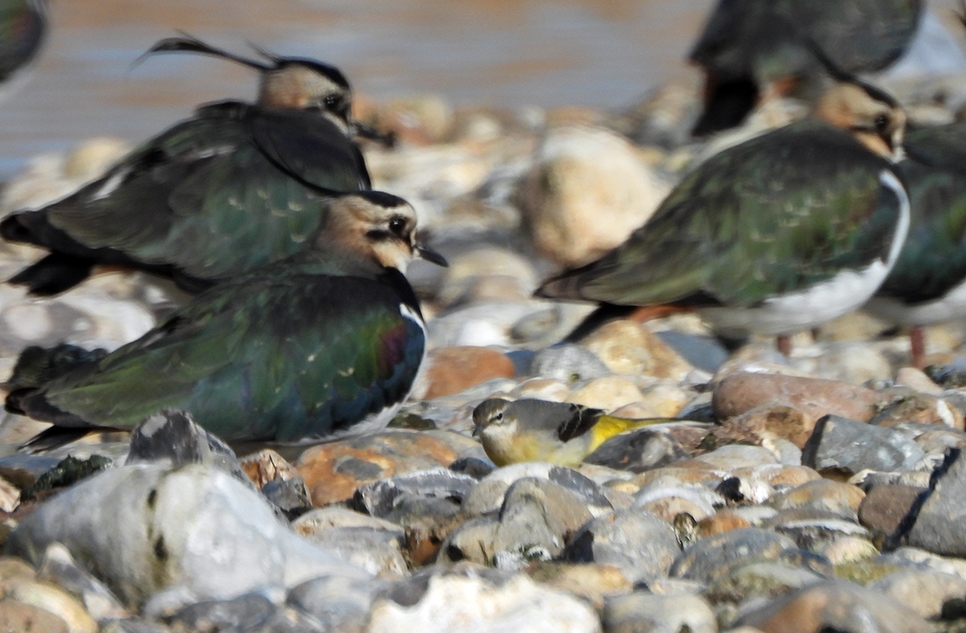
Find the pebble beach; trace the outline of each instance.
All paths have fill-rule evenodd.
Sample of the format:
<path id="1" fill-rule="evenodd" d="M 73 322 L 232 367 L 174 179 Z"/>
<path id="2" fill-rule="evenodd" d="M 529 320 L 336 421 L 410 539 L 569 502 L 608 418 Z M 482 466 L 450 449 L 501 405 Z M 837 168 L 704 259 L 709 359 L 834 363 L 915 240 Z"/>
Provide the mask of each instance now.
<path id="1" fill-rule="evenodd" d="M 401 196 L 416 207 L 421 235 L 451 263 L 446 270 L 416 262 L 408 271 L 427 321 L 429 355 L 412 395 L 386 431 L 311 446 L 225 446 L 177 411 L 160 412 L 135 433 L 100 433 L 50 453 L 33 455 L 17 447 L 47 425 L 8 413 L 0 413 L 0 629 L 73 632 L 492 631 L 716 633 L 920 632 L 966 630 L 966 327 L 955 322 L 927 328 L 927 369 L 911 368 L 907 334 L 860 311 L 794 337 L 791 357 L 780 355 L 766 336 L 724 346 L 694 314 L 679 314 L 642 323 L 617 319 L 574 342 L 560 343 L 594 306 L 534 299 L 531 294 L 548 274 L 595 260 L 643 224 L 684 174 L 720 149 L 800 118 L 806 109 L 794 100 L 774 100 L 742 127 L 700 143 L 687 137 L 700 108 L 700 83 L 696 76 L 659 85 L 638 103 L 616 111 L 579 106 L 506 108 L 457 106 L 436 93 L 389 101 L 358 94 L 355 117 L 396 136 L 394 147 L 363 146 L 374 187 Z M 29 298 L 22 288 L 0 283 L 0 378 L 10 374 L 19 352 L 30 345 L 74 344 L 113 349 L 141 335 L 189 298 L 171 284 L 146 274 L 105 270 L 84 284 L 50 299 Z M 472 409 L 494 396 L 578 403 L 626 418 L 675 419 L 610 439 L 575 469 L 540 462 L 495 467 L 473 435 Z M 95 137 L 69 150 L 37 156 L 0 188 L 0 215 L 62 197 L 98 175 L 131 147 L 122 140 Z M 895 81 L 887 86 L 918 123 L 951 123 L 966 105 L 966 73 Z M 0 278 L 7 279 L 43 252 L 0 242 Z"/>

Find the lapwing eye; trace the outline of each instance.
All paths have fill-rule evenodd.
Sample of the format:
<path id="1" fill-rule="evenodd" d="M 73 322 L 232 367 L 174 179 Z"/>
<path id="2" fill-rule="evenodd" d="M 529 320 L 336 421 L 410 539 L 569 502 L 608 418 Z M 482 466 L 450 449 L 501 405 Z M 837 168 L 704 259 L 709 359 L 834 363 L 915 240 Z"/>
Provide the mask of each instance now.
<path id="1" fill-rule="evenodd" d="M 341 103 L 341 98 L 337 95 L 329 95 L 324 98 L 324 104 L 327 109 L 332 110 L 337 110 Z"/>
<path id="2" fill-rule="evenodd" d="M 881 132 L 887 130 L 889 123 L 889 117 L 884 114 L 878 114 L 874 120 L 874 124 L 877 130 Z"/>
<path id="3" fill-rule="evenodd" d="M 396 216 L 391 218 L 389 222 L 389 230 L 394 234 L 400 237 L 403 237 L 405 230 L 407 224 L 405 218 L 400 216 Z"/>

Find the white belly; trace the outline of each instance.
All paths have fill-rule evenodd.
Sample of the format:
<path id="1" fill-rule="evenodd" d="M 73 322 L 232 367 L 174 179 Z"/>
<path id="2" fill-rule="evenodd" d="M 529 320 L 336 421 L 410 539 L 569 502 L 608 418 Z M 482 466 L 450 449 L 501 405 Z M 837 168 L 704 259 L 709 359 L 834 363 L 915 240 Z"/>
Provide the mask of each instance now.
<path id="1" fill-rule="evenodd" d="M 943 296 L 931 301 L 913 304 L 908 304 L 892 297 L 874 297 L 866 304 L 865 308 L 870 314 L 887 321 L 904 326 L 930 325 L 966 317 L 966 280 L 949 291 Z"/>
<path id="2" fill-rule="evenodd" d="M 700 309 L 699 313 L 719 333 L 732 336 L 741 336 L 751 333 L 770 335 L 786 334 L 814 327 L 852 311 L 866 303 L 884 281 L 898 257 L 909 230 L 910 214 L 908 197 L 899 180 L 889 170 L 880 173 L 880 183 L 895 194 L 899 203 L 899 215 L 886 261 L 876 260 L 863 269 L 846 270 L 827 280 L 801 291 L 767 299 L 760 305 L 750 308 L 730 307 L 726 306 Z"/>

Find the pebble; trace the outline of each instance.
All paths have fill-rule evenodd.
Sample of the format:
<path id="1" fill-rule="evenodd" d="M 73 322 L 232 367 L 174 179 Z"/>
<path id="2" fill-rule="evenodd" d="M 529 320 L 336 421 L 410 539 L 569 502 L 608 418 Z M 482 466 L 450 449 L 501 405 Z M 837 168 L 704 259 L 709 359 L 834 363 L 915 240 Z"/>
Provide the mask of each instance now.
<path id="1" fill-rule="evenodd" d="M 890 429 L 871 425 L 833 415 L 827 415 L 817 421 L 813 432 L 802 452 L 802 463 L 819 471 L 834 470 L 851 475 L 864 470 L 885 471 L 912 470 L 925 456 L 923 450 L 912 440 Z"/>
<path id="2" fill-rule="evenodd" d="M 708 603 L 698 596 L 682 595 L 663 596 L 637 591 L 626 595 L 610 598 L 606 601 L 602 616 L 604 630 L 608 633 L 630 633 L 634 631 L 646 631 L 656 633 L 678 633 L 683 630 L 693 633 L 717 633 L 718 629 L 715 615 Z"/>
<path id="3" fill-rule="evenodd" d="M 649 583 L 658 578 L 667 576 L 667 570 L 680 552 L 676 533 L 669 523 L 652 513 L 629 509 L 616 511 L 612 514 L 596 518 L 583 525 L 572 537 L 562 555 L 564 559 L 577 563 L 593 563 L 615 566 L 632 584 Z"/>
<path id="4" fill-rule="evenodd" d="M 916 500 L 916 505 L 921 504 L 917 513 L 913 508 L 912 524 L 905 534 L 908 544 L 943 556 L 966 556 L 966 534 L 962 529 L 963 522 L 966 521 L 966 460 L 959 450 L 953 449 L 948 455 L 945 461 L 933 474 L 929 490 L 923 494 L 923 499 Z"/>
<path id="5" fill-rule="evenodd" d="M 595 354 L 612 373 L 626 375 L 644 375 L 681 381 L 693 368 L 661 339 L 642 324 L 626 319 L 619 319 L 604 324 L 578 342 Z"/>
<path id="6" fill-rule="evenodd" d="M 620 136 L 609 131 L 581 126 L 563 126 L 550 130 L 537 151 L 535 163 L 523 182 L 520 194 L 535 246 L 548 256 L 565 266 L 576 266 L 590 262 L 625 240 L 632 231 L 644 223 L 669 191 L 669 187 L 638 159 L 632 146 Z M 606 223 L 599 222 L 603 214 L 609 219 Z"/>
<path id="7" fill-rule="evenodd" d="M 789 538 L 764 529 L 749 527 L 734 530 L 699 540 L 683 551 L 677 558 L 670 569 L 670 576 L 707 582 L 728 573 L 728 566 L 752 559 L 775 559 L 783 550 L 795 548 L 795 543 Z"/>

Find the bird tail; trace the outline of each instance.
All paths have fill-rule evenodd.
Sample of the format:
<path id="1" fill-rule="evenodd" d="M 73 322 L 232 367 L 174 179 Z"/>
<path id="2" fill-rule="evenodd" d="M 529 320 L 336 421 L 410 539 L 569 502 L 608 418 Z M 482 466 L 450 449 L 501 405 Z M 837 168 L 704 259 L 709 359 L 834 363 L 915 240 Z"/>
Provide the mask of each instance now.
<path id="1" fill-rule="evenodd" d="M 590 448 L 592 452 L 609 439 L 617 435 L 645 427 L 682 421 L 674 418 L 659 418 L 633 419 L 621 418 L 608 415 L 602 415 L 593 427 L 593 437 Z"/>
<path id="2" fill-rule="evenodd" d="M 101 348 L 89 350 L 71 344 L 62 344 L 52 348 L 45 348 L 38 346 L 30 346 L 22 352 L 16 362 L 10 378 L 3 385 L 11 394 L 39 388 L 53 380 L 79 367 L 94 364 L 107 355 L 107 350 Z"/>

